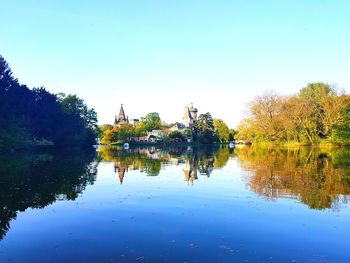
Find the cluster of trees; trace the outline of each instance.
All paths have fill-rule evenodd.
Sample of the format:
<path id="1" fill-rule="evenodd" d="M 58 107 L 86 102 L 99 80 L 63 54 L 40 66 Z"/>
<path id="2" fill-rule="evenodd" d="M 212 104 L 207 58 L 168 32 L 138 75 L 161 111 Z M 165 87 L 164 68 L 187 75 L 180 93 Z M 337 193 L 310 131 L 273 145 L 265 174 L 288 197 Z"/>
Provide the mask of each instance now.
<path id="1" fill-rule="evenodd" d="M 133 138 L 138 138 L 142 137 L 146 135 L 148 131 L 156 130 L 161 128 L 161 120 L 159 114 L 155 112 L 151 112 L 144 117 L 142 117 L 140 122 L 134 125 L 126 123 L 119 126 L 115 126 L 107 124 L 102 125 L 99 127 L 100 131 L 100 139 L 101 143 L 106 144 L 110 144 L 115 142 L 124 141 L 129 141 Z"/>
<path id="2" fill-rule="evenodd" d="M 200 115 L 195 123 L 193 130 L 193 138 L 195 142 L 207 144 L 211 143 L 220 142 L 222 143 L 234 140 L 235 131 L 229 128 L 225 122 L 219 119 L 213 119 L 210 113 L 206 113 Z"/>
<path id="3" fill-rule="evenodd" d="M 340 144 L 350 144 L 350 96 L 338 91 L 333 87 L 328 84 L 322 83 L 311 83 L 300 90 L 298 94 L 289 97 L 281 96 L 273 92 L 268 92 L 254 99 L 249 106 L 250 116 L 242 121 L 238 128 L 237 138 L 252 142 L 266 141 L 273 142 L 292 142 L 304 144 L 314 144 L 324 142 L 330 142 Z"/>
<path id="4" fill-rule="evenodd" d="M 0 55 L 0 149 L 19 148 L 37 144 L 52 144 L 57 146 L 72 145 L 76 146 L 91 145 L 95 143 L 97 128 L 97 115 L 94 110 L 87 107 L 83 100 L 74 95 L 69 95 L 61 94 L 55 95 L 45 90 L 45 88 L 38 88 L 30 89 L 25 85 L 20 84 L 17 79 L 13 77 L 11 69 L 3 57 Z"/>

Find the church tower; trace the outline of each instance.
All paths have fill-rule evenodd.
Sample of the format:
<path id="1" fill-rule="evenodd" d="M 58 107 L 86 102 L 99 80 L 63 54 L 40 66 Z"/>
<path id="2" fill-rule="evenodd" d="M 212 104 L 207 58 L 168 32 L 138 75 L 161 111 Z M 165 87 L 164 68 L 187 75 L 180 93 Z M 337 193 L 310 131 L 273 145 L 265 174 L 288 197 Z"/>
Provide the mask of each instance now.
<path id="1" fill-rule="evenodd" d="M 123 124 L 127 124 L 128 123 L 128 119 L 127 119 L 123 108 L 123 104 L 121 104 L 120 110 L 118 116 L 115 116 L 115 120 L 114 124 L 117 126 L 119 126 Z"/>
<path id="2" fill-rule="evenodd" d="M 182 120 L 183 120 L 184 125 L 188 128 L 192 128 L 197 119 L 197 117 L 198 109 L 193 107 L 193 105 L 191 102 L 191 107 L 185 107 L 185 113 Z"/>

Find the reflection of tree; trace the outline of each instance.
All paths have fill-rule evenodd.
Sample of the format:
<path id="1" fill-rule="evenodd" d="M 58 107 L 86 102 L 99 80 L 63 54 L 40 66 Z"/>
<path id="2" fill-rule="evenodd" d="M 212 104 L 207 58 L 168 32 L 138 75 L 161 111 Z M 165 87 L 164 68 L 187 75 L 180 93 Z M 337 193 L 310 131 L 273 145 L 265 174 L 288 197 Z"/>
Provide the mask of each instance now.
<path id="1" fill-rule="evenodd" d="M 91 163 L 94 157 L 95 153 L 66 153 L 42 154 L 30 154 L 18 156 L 2 156 L 0 160 L 0 208 L 0 239 L 2 239 L 9 228 L 9 223 L 11 219 L 16 218 L 17 212 L 26 210 L 28 208 L 42 208 L 54 202 L 58 199 L 74 200 L 85 189 L 86 185 L 94 183 L 97 170 L 97 162 Z"/>
<path id="2" fill-rule="evenodd" d="M 173 146 L 171 147 L 158 148 L 152 147 L 134 148 L 126 150 L 110 147 L 101 147 L 99 151 L 99 156 L 102 160 L 114 162 L 115 173 L 118 173 L 120 182 L 122 183 L 126 172 L 133 170 L 139 170 L 146 173 L 149 176 L 157 176 L 161 169 L 162 164 L 171 163 L 177 165 L 181 163 L 185 181 L 193 181 L 198 179 L 197 172 L 198 172 L 209 177 L 213 170 L 214 169 L 224 167 L 232 154 L 227 147 L 195 147 L 193 148 L 185 146 L 177 147 Z"/>
<path id="3" fill-rule="evenodd" d="M 310 207 L 314 209 L 337 208 L 342 201 L 347 202 L 350 198 L 344 195 L 350 195 L 350 172 L 348 166 L 341 165 L 341 160 L 349 160 L 350 150 L 340 152 L 336 149 L 329 152 L 306 148 L 294 150 L 258 149 L 250 147 L 246 147 L 241 149 L 237 149 L 236 153 L 243 168 L 252 172 L 251 176 L 247 178 L 247 186 L 255 192 L 269 199 L 281 197 L 297 198 Z"/>

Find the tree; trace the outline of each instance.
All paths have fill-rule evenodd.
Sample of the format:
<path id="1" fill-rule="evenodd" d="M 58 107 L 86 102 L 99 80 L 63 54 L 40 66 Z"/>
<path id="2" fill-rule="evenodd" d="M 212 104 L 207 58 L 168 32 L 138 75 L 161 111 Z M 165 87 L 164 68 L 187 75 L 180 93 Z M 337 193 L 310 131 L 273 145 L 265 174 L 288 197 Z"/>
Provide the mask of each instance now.
<path id="1" fill-rule="evenodd" d="M 144 122 L 140 122 L 135 124 L 135 136 L 139 138 L 147 135 L 147 133 L 146 124 Z"/>
<path id="2" fill-rule="evenodd" d="M 260 136 L 267 139 L 272 141 L 277 140 L 281 133 L 281 121 L 279 117 L 282 109 L 283 98 L 275 93 L 274 91 L 269 91 L 260 96 L 256 97 L 250 104 L 250 111 L 252 115 L 252 120 L 256 129 L 255 132 Z"/>
<path id="3" fill-rule="evenodd" d="M 348 108 L 342 111 L 341 117 L 342 115 L 341 121 L 338 122 L 334 128 L 332 134 L 332 141 L 336 143 L 337 144 L 346 145 L 350 145 L 350 106 L 348 106 Z"/>
<path id="4" fill-rule="evenodd" d="M 183 131 L 183 135 L 186 140 L 188 140 L 192 141 L 193 139 L 193 137 L 192 130 L 188 128 L 187 128 Z"/>
<path id="5" fill-rule="evenodd" d="M 150 131 L 158 129 L 161 127 L 161 121 L 158 113 L 154 112 L 153 112 L 146 114 L 146 117 L 142 117 L 141 120 L 144 124 L 147 131 Z"/>
<path id="6" fill-rule="evenodd" d="M 118 137 L 119 141 L 130 141 L 131 138 L 135 136 L 135 131 L 133 125 L 129 124 L 122 124 L 118 129 Z"/>
<path id="7" fill-rule="evenodd" d="M 113 125 L 109 124 L 103 124 L 99 126 L 98 129 L 98 138 L 101 139 L 103 138 L 104 134 L 104 132 L 108 130 L 112 130 L 113 129 Z"/>
<path id="8" fill-rule="evenodd" d="M 19 84 L 18 80 L 13 77 L 11 70 L 4 58 L 0 55 L 0 148 L 18 148 L 45 143 L 47 144 L 62 145 L 75 145 L 73 146 L 90 145 L 94 143 L 98 131 L 97 124 L 97 114 L 93 109 L 89 109 L 84 103 L 83 100 L 74 95 L 54 95 L 47 91 L 43 87 L 31 89 L 24 85 Z"/>
<path id="9" fill-rule="evenodd" d="M 169 138 L 172 140 L 177 140 L 184 141 L 185 139 L 184 135 L 179 131 L 171 131 L 169 134 Z"/>
<path id="10" fill-rule="evenodd" d="M 227 142 L 229 139 L 230 135 L 230 131 L 228 127 L 224 121 L 218 119 L 214 119 L 213 123 L 214 125 L 215 132 L 218 138 L 221 142 Z"/>
<path id="11" fill-rule="evenodd" d="M 286 97 L 282 97 L 274 93 L 270 92 L 256 98 L 250 103 L 250 116 L 241 122 L 238 128 L 237 137 L 244 140 L 248 140 L 256 142 L 262 141 L 277 142 L 289 142 L 291 141 L 304 144 L 315 144 L 324 141 L 330 142 L 336 137 L 333 130 L 337 128 L 338 132 L 343 129 L 339 127 L 346 127 L 342 122 L 346 116 L 345 110 L 349 107 L 350 102 L 349 97 L 328 84 L 322 83 L 311 83 L 301 89 L 297 95 Z"/>
<path id="12" fill-rule="evenodd" d="M 201 143 L 207 144 L 212 143 L 218 141 L 218 139 L 215 133 L 213 119 L 209 112 L 205 114 L 202 114 L 199 116 L 197 121 L 195 122 L 193 136 L 194 134 L 194 140 Z"/>
<path id="13" fill-rule="evenodd" d="M 229 129 L 229 139 L 227 140 L 232 141 L 236 140 L 235 139 L 236 131 L 233 129 Z"/>
<path id="14" fill-rule="evenodd" d="M 55 144 L 59 145 L 76 144 L 86 145 L 90 145 L 95 143 L 95 139 L 98 133 L 97 120 L 97 115 L 94 109 L 88 108 L 84 101 L 75 95 L 68 95 L 60 94 L 58 97 L 58 102 L 60 103 L 63 113 L 61 123 L 61 127 L 58 131 L 57 136 L 55 139 Z"/>

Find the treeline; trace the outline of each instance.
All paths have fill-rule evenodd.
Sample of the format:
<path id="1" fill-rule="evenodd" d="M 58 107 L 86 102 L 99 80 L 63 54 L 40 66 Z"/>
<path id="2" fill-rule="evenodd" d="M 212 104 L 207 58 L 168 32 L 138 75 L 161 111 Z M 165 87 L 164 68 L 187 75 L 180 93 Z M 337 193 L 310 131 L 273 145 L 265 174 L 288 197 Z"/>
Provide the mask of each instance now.
<path id="1" fill-rule="evenodd" d="M 11 70 L 4 58 L 0 54 L 0 149 L 14 149 L 27 147 L 35 145 L 76 146 L 91 145 L 95 143 L 97 128 L 97 115 L 94 110 L 87 107 L 83 100 L 74 95 L 70 95 L 60 94 L 56 95 L 46 91 L 44 87 L 39 88 L 29 89 L 26 85 L 20 84 L 16 78 L 14 78 Z"/>
<path id="2" fill-rule="evenodd" d="M 255 98 L 249 105 L 249 118 L 243 119 L 238 128 L 237 138 L 250 142 L 269 142 L 286 143 L 309 144 L 330 143 L 342 145 L 350 145 L 350 97 L 343 92 L 340 92 L 329 84 L 321 83 L 311 83 L 299 91 L 298 94 L 288 97 L 279 95 L 274 92 L 268 92 L 261 96 Z"/>
<path id="3" fill-rule="evenodd" d="M 137 123 L 134 125 L 126 123 L 118 126 L 114 126 L 109 124 L 100 125 L 100 142 L 103 144 L 110 144 L 138 140 L 143 137 L 147 136 L 148 132 L 156 130 L 162 130 L 162 134 L 160 138 L 156 138 L 158 142 L 188 142 L 188 140 L 195 143 L 208 144 L 222 142 L 222 143 L 234 140 L 235 131 L 229 128 L 225 122 L 219 119 L 213 119 L 210 113 L 202 114 L 198 117 L 198 119 L 194 124 L 192 128 L 187 128 L 180 131 L 172 131 L 168 130 L 174 125 L 166 125 L 162 124 L 159 114 L 155 112 L 152 112 L 141 118 L 141 122 Z M 156 137 L 150 134 L 149 138 Z"/>

